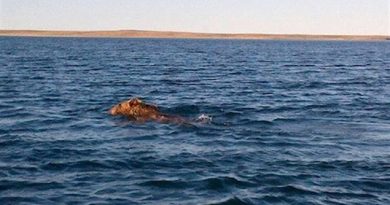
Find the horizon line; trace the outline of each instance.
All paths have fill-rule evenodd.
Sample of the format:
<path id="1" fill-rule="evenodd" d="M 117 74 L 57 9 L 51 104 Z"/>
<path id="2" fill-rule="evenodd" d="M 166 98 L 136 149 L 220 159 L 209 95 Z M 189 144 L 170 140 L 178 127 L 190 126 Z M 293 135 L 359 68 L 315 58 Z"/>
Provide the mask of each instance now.
<path id="1" fill-rule="evenodd" d="M 204 32 L 196 31 L 174 30 L 170 30 L 136 29 L 127 28 L 119 29 L 4 29 L 0 28 L 0 31 L 20 31 L 43 32 L 115 32 L 122 31 L 145 32 L 161 32 L 178 33 L 182 33 L 205 34 L 228 35 L 289 35 L 312 36 L 373 36 L 390 37 L 390 34 L 335 34 L 323 33 L 319 34 L 307 33 L 269 33 L 247 32 Z"/>
<path id="2" fill-rule="evenodd" d="M 363 35 L 341 34 L 279 34 L 257 33 L 213 33 L 203 32 L 181 31 L 167 31 L 149 30 L 127 29 L 105 30 L 56 30 L 34 29 L 0 29 L 0 36 L 21 36 L 50 37 L 102 37 L 125 38 L 190 38 L 207 39 L 211 38 L 220 39 L 264 39 L 309 40 L 390 40 L 390 35 Z"/>

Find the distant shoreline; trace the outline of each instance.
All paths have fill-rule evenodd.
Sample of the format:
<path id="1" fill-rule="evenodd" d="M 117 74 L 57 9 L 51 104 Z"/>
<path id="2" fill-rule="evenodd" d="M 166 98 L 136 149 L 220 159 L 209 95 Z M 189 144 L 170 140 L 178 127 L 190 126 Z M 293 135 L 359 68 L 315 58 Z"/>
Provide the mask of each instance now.
<path id="1" fill-rule="evenodd" d="M 374 35 L 316 35 L 294 34 L 233 34 L 211 33 L 182 32 L 164 31 L 129 30 L 118 30 L 96 31 L 62 31 L 40 30 L 0 30 L 0 36 L 40 37 L 74 37 L 107 38 L 167 38 L 190 39 L 249 39 L 257 40 L 255 39 L 272 40 L 310 40 L 319 41 L 323 40 L 348 41 L 386 41 L 390 40 L 390 36 Z"/>

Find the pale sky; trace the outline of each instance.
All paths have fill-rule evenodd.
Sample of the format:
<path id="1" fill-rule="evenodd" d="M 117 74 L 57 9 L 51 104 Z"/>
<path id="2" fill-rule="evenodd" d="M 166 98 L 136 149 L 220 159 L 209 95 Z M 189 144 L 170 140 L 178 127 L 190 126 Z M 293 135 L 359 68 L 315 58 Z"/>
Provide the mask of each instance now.
<path id="1" fill-rule="evenodd" d="M 166 31 L 185 31 L 223 33 L 256 33 L 279 34 L 336 34 L 359 35 L 390 35 L 390 0 L 0 0 L 0 29 L 29 29 L 62 30 L 107 30 L 130 29 Z"/>

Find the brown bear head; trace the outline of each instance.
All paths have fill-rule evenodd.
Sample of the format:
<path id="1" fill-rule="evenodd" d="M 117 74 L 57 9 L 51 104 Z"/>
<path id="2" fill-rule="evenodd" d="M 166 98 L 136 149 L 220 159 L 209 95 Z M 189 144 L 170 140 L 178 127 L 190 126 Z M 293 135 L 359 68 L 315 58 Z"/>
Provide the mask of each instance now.
<path id="1" fill-rule="evenodd" d="M 134 98 L 129 100 L 121 102 L 118 104 L 112 107 L 108 112 L 112 115 L 120 115 L 125 116 L 131 119 L 137 120 L 142 119 L 146 119 L 155 118 L 158 114 L 158 109 L 156 106 L 152 105 L 145 104 L 144 102 L 137 98 Z"/>

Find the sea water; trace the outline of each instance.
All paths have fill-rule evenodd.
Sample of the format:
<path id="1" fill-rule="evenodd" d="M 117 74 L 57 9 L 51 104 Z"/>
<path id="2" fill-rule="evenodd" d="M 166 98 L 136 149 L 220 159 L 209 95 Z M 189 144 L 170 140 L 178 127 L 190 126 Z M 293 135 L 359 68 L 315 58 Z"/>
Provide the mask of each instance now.
<path id="1" fill-rule="evenodd" d="M 54 38 L 34 38 L 0 37 L 0 204 L 390 204 L 390 42 L 293 41 L 157 39 Z M 107 111 L 112 105 L 132 97 L 139 97 L 148 103 L 157 104 L 162 112 L 194 119 L 207 116 L 208 123 L 197 123 L 192 126 L 148 122 L 143 124 L 131 122 L 124 118 L 108 116 Z"/>

